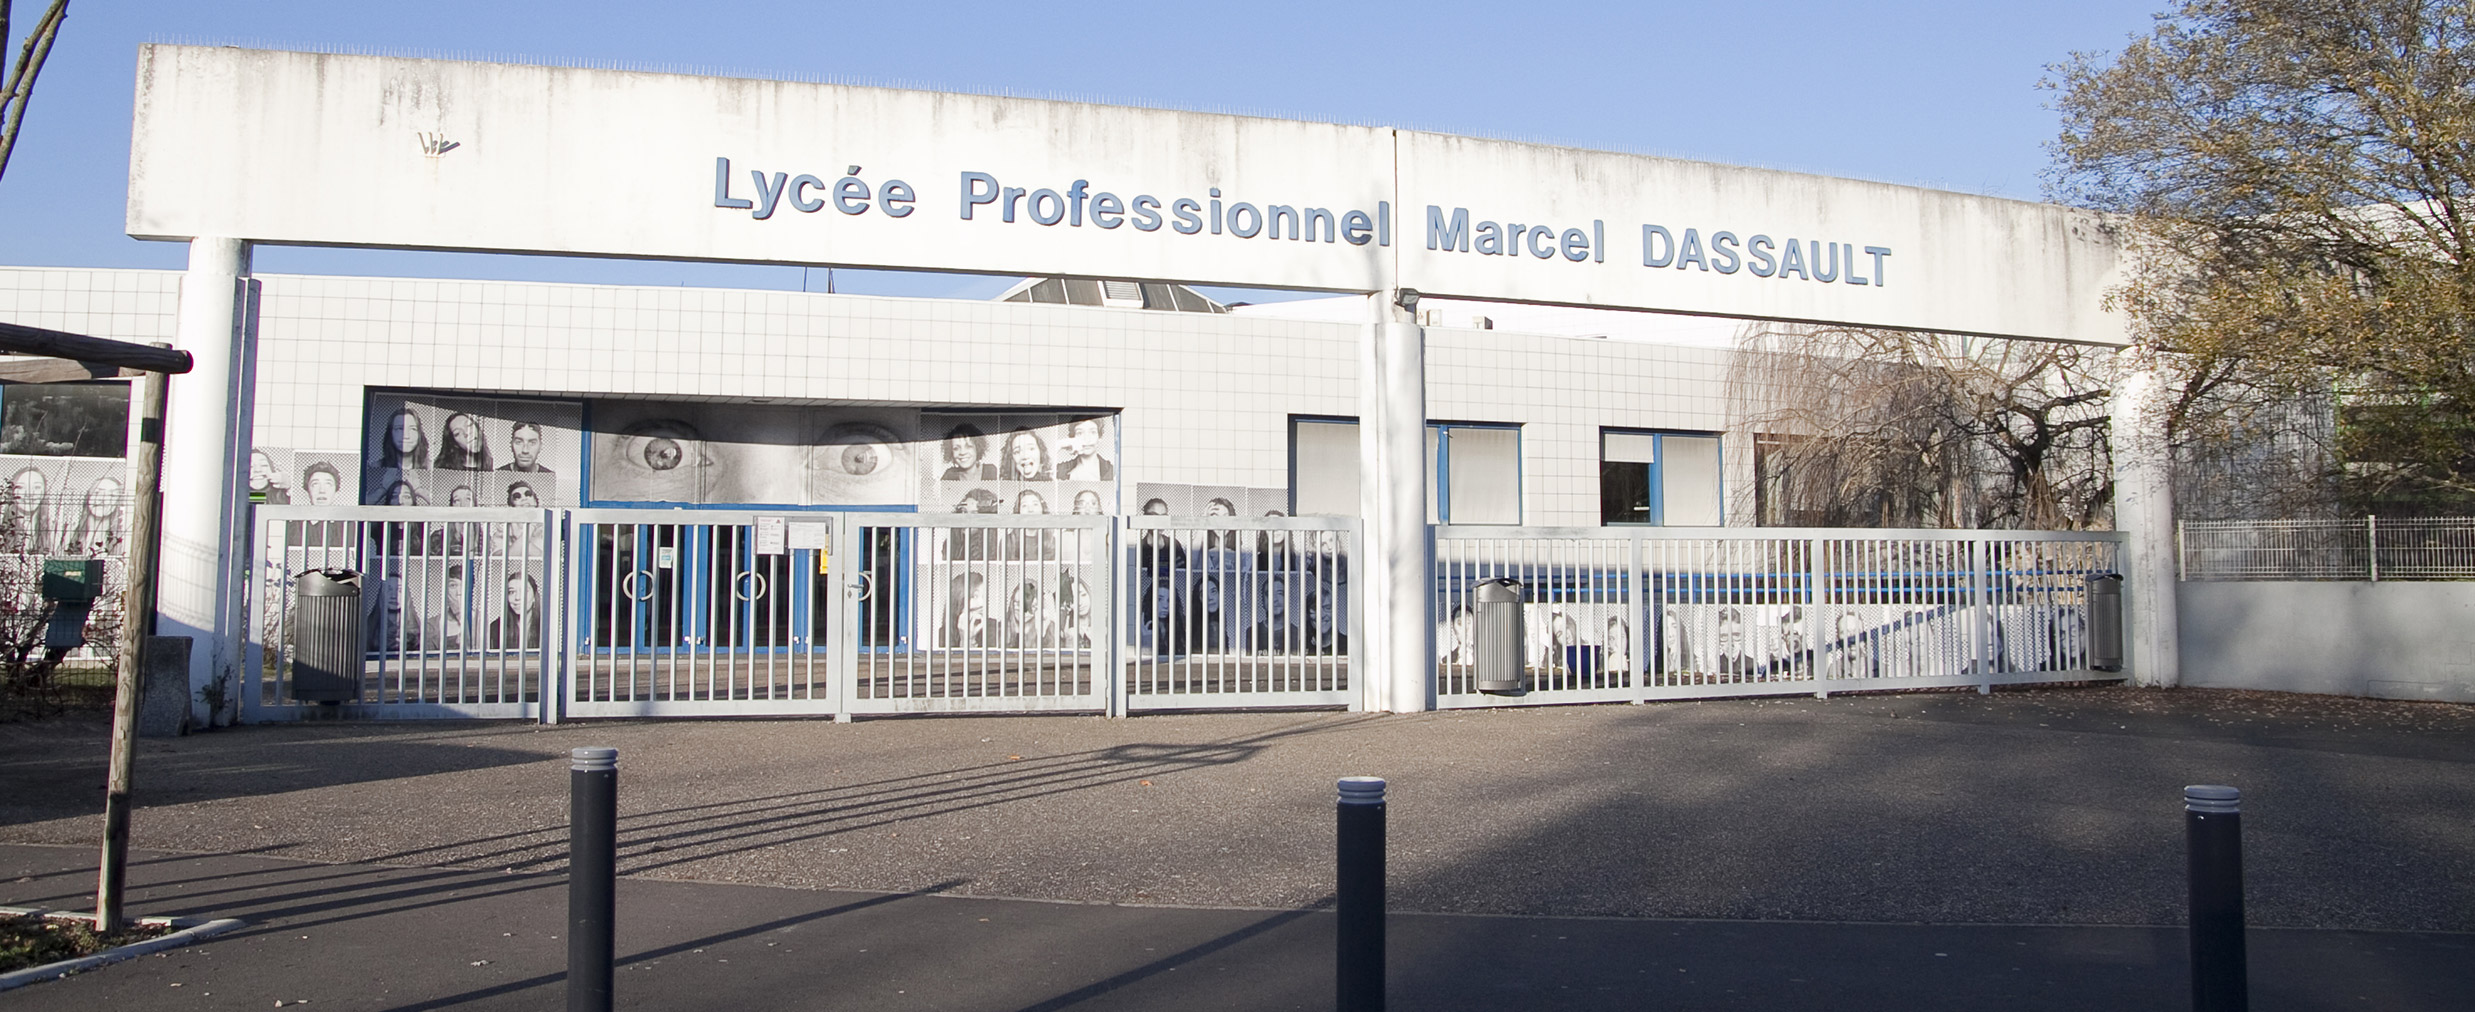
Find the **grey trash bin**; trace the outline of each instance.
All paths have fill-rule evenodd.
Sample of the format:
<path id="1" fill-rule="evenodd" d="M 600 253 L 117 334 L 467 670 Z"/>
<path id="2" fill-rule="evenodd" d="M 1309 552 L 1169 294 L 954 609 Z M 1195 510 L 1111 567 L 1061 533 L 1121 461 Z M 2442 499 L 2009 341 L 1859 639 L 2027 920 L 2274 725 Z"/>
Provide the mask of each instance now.
<path id="1" fill-rule="evenodd" d="M 295 576 L 296 604 L 293 622 L 291 696 L 299 702 L 339 703 L 359 700 L 364 670 L 361 573 L 350 569 L 333 568 L 306 571 Z"/>
<path id="2" fill-rule="evenodd" d="M 2118 574 L 2098 574 L 2086 578 L 2088 613 L 2087 628 L 2089 661 L 2092 671 L 2121 671 L 2124 663 L 2124 645 L 2122 605 L 2123 577 Z"/>
<path id="3" fill-rule="evenodd" d="M 1518 694 L 1525 691 L 1525 662 L 1523 605 L 1524 587 L 1511 579 L 1494 579 L 1478 584 L 1475 589 L 1476 611 L 1473 622 L 1477 692 L 1494 694 Z"/>

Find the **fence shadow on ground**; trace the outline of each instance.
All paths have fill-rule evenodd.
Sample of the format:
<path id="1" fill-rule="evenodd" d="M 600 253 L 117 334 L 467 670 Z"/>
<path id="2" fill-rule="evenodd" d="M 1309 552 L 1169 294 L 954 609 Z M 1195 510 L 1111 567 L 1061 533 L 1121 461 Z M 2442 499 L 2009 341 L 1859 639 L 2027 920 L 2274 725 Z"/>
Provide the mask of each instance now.
<path id="1" fill-rule="evenodd" d="M 142 743 L 135 797 L 140 806 L 159 806 L 539 763 L 541 755 L 431 732 L 422 740 L 403 740 L 403 728 L 370 728 L 365 726 L 297 738 L 278 747 L 249 749 L 243 758 L 212 735 Z M 100 814 L 103 809 L 102 779 L 109 724 L 99 719 L 76 717 L 34 725 L 0 725 L 0 826 Z"/>
<path id="2" fill-rule="evenodd" d="M 1077 792 L 1130 780 L 1240 763 L 1258 756 L 1278 740 L 1309 734 L 1339 733 L 1370 717 L 1302 725 L 1225 741 L 1189 744 L 1133 743 L 1067 753 L 979 763 L 857 783 L 634 812 L 621 808 L 619 874 L 644 874 L 728 854 L 818 839 Z M 451 851 L 453 863 L 538 871 L 564 864 L 564 827 L 476 838 L 396 852 L 374 859 L 383 863 L 419 862 Z M 476 845 L 490 848 L 477 853 L 461 852 Z"/>

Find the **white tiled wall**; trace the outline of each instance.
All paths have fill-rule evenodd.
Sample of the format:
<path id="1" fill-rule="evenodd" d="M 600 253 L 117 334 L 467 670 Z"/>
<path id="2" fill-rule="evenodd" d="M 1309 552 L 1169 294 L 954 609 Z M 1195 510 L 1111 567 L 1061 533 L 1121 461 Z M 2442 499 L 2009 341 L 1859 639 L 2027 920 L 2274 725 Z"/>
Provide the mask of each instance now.
<path id="1" fill-rule="evenodd" d="M 98 337 L 140 342 L 170 341 L 175 330 L 180 273 L 169 271 L 41 268 L 0 268 L 0 320 Z"/>
<path id="2" fill-rule="evenodd" d="M 945 406 L 1080 407 L 1123 411 L 1125 480 L 1276 488 L 1288 484 L 1287 419 L 1294 414 L 1356 416 L 1358 326 L 1331 323 L 1072 306 L 707 289 L 263 275 L 259 323 L 256 443 L 310 450 L 353 450 L 358 444 L 365 387 L 401 387 L 570 396 L 876 402 Z M 1438 328 L 1429 330 L 1430 417 L 1523 424 L 1524 522 L 1543 525 L 1596 525 L 1599 427 L 1724 429 L 1724 350 Z M 172 272 L 0 268 L 0 319 L 131 340 L 165 340 L 172 332 L 179 274 Z M 1731 485 L 1749 479 L 1749 452 L 1736 437 L 1728 442 Z"/>

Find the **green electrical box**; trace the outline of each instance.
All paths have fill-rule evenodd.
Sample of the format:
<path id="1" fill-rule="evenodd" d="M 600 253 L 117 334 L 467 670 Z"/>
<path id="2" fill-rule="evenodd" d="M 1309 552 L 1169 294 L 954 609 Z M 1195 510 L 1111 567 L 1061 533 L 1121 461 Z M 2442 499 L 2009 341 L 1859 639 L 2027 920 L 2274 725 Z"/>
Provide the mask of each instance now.
<path id="1" fill-rule="evenodd" d="M 52 559 L 45 561 L 40 592 L 44 599 L 55 602 L 78 604 L 90 603 L 102 594 L 104 562 L 98 559 Z"/>

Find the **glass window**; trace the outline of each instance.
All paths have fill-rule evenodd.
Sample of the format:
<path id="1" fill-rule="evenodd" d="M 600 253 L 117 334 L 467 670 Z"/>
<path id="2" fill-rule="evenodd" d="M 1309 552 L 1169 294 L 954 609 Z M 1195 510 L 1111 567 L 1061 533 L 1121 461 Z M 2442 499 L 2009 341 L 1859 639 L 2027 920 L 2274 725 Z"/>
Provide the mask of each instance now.
<path id="1" fill-rule="evenodd" d="M 1442 461 L 1445 491 L 1437 505 L 1448 523 L 1519 525 L 1521 518 L 1520 500 L 1519 429 L 1507 427 L 1454 425 L 1438 427 L 1443 435 Z"/>
<path id="2" fill-rule="evenodd" d="M 1297 515 L 1326 515 L 1353 516 L 1359 513 L 1360 454 L 1357 424 L 1352 420 L 1292 419 L 1292 510 Z"/>
<path id="3" fill-rule="evenodd" d="M 1429 522 L 1465 524 L 1519 524 L 1521 516 L 1519 426 L 1497 424 L 1431 423 L 1425 436 L 1426 458 L 1425 477 Z M 1355 419 L 1292 419 L 1292 501 L 1298 515 L 1357 515 L 1359 511 L 1359 462 L 1358 427 Z"/>
<path id="4" fill-rule="evenodd" d="M 1711 434 L 1602 430 L 1601 495 L 1603 524 L 1645 524 L 1669 526 L 1719 526 L 1723 524 L 1722 460 L 1719 436 Z"/>
<path id="5" fill-rule="evenodd" d="M 126 455 L 130 384 L 120 382 L 11 385 L 0 393 L 0 454 L 113 458 Z"/>

